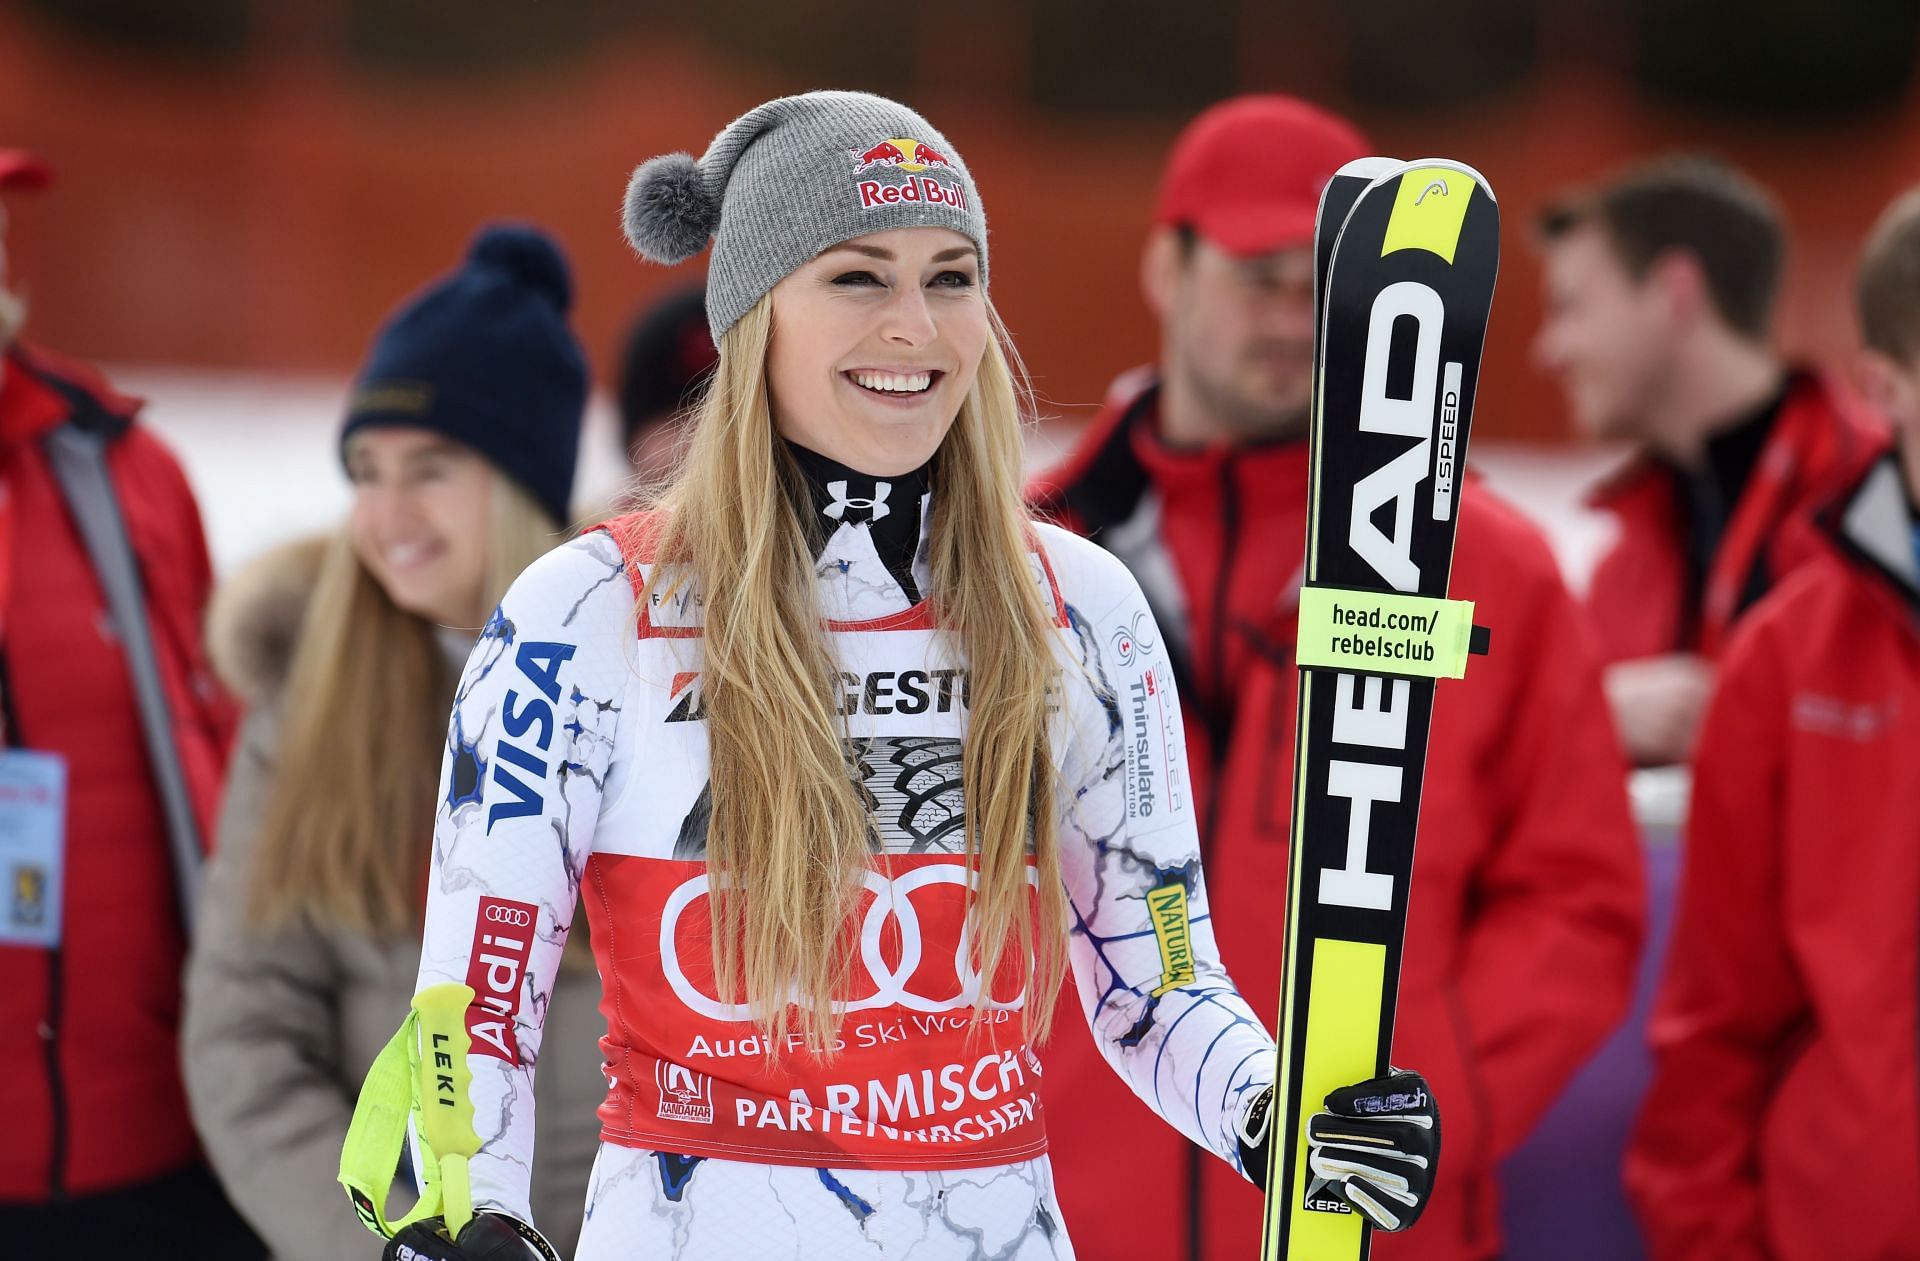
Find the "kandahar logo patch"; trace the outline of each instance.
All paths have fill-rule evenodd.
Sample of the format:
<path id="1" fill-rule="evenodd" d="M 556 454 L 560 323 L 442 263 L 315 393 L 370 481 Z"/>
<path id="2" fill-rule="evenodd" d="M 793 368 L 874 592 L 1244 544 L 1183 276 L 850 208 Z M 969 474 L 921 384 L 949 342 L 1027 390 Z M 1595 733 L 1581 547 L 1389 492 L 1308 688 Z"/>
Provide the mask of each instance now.
<path id="1" fill-rule="evenodd" d="M 656 1083 L 660 1091 L 659 1118 L 701 1124 L 712 1124 L 714 1120 L 712 1082 L 711 1076 L 665 1060 L 656 1061 Z"/>

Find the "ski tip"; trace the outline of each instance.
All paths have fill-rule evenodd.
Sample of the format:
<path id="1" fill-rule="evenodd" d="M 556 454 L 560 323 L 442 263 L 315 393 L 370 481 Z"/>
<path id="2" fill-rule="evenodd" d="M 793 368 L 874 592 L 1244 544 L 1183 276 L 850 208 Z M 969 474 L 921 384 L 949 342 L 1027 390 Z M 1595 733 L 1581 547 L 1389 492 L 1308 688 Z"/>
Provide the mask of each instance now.
<path id="1" fill-rule="evenodd" d="M 1370 156 L 1354 159 L 1346 163 L 1335 172 L 1335 177 L 1360 178 L 1370 181 L 1399 168 L 1404 165 L 1404 160 L 1381 156 Z"/>
<path id="2" fill-rule="evenodd" d="M 1344 194 L 1339 191 L 1342 180 L 1357 181 L 1368 187 L 1388 173 L 1400 169 L 1403 164 L 1399 159 L 1375 156 L 1352 159 L 1340 167 L 1322 187 L 1315 220 L 1315 237 L 1317 241 L 1335 223 L 1328 220 L 1329 208 L 1342 222 L 1356 194 Z M 1334 198 L 1340 203 L 1336 206 L 1329 206 Z"/>
<path id="3" fill-rule="evenodd" d="M 1379 248 L 1382 255 L 1409 248 L 1425 249 L 1452 265 L 1464 229 L 1469 221 L 1480 225 L 1482 234 L 1491 223 L 1497 252 L 1498 203 L 1482 175 L 1472 167 L 1449 158 L 1426 158 L 1395 164 L 1392 169 L 1374 178 L 1358 196 L 1334 243 L 1333 257 L 1337 258 L 1362 207 L 1384 203 L 1390 206 Z M 1470 204 L 1479 208 L 1469 214 Z"/>
<path id="4" fill-rule="evenodd" d="M 1456 171 L 1472 179 L 1489 200 L 1498 201 L 1488 179 L 1477 169 L 1456 159 L 1446 158 L 1424 158 L 1400 164 L 1393 173 L 1402 175 L 1416 170 L 1434 168 Z"/>

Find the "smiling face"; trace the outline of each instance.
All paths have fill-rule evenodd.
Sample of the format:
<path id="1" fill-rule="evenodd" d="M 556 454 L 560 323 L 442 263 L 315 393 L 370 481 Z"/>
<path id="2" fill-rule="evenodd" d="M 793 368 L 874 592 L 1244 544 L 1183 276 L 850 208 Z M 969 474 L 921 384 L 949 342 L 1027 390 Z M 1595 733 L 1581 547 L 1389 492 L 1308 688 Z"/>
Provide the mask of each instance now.
<path id="1" fill-rule="evenodd" d="M 1533 346 L 1534 361 L 1562 386 L 1572 419 L 1586 436 L 1601 439 L 1634 439 L 1646 437 L 1653 400 L 1664 388 L 1677 332 L 1670 302 L 1656 272 L 1637 280 L 1629 274 L 1601 227 L 1583 225 L 1543 244 L 1544 315 Z"/>
<path id="2" fill-rule="evenodd" d="M 832 247 L 782 280 L 772 291 L 772 333 L 768 356 L 768 379 L 775 426 L 784 437 L 861 472 L 876 476 L 898 476 L 923 465 L 938 449 L 973 384 L 990 332 L 976 249 L 966 236 L 945 228 L 914 227 L 869 234 Z"/>
<path id="3" fill-rule="evenodd" d="M 491 466 L 469 448 L 430 431 L 404 427 L 359 429 L 348 441 L 346 464 L 354 495 L 347 528 L 356 554 L 396 606 L 440 625 L 473 628 L 482 623 L 493 481 Z"/>

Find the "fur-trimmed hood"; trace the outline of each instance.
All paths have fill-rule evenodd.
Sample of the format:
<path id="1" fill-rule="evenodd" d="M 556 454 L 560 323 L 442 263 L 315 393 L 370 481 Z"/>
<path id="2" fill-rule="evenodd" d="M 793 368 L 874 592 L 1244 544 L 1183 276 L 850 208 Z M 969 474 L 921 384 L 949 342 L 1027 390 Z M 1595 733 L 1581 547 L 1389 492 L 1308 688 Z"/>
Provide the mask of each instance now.
<path id="1" fill-rule="evenodd" d="M 209 606 L 207 630 L 208 651 L 215 669 L 226 686 L 250 706 L 277 699 L 288 681 L 294 650 L 329 541 L 327 536 L 315 535 L 277 546 L 247 562 L 220 585 Z"/>

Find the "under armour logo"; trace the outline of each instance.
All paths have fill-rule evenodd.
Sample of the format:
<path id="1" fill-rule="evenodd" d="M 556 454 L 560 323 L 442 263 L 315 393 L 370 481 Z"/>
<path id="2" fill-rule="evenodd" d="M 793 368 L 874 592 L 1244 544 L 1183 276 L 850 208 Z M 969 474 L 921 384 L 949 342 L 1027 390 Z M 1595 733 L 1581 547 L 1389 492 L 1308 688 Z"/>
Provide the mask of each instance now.
<path id="1" fill-rule="evenodd" d="M 844 480 L 828 482 L 826 487 L 833 500 L 822 509 L 824 515 L 836 521 L 844 520 L 849 509 L 868 509 L 869 520 L 876 521 L 885 518 L 891 511 L 886 502 L 891 489 L 890 482 L 881 481 L 874 483 L 874 495 L 870 498 L 849 497 L 847 493 L 848 482 Z"/>

